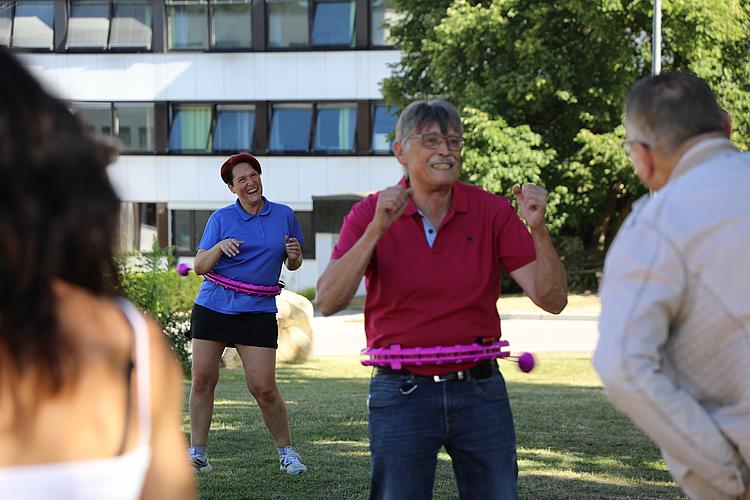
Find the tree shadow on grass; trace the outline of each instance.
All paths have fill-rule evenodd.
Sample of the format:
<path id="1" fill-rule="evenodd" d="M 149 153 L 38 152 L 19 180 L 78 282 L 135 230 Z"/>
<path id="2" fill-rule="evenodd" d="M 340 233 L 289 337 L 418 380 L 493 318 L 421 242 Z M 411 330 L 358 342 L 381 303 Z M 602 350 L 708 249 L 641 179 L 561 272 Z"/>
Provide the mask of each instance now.
<path id="1" fill-rule="evenodd" d="M 627 499 L 638 500 L 679 500 L 686 499 L 675 486 L 661 485 L 628 485 L 614 484 L 594 478 L 584 479 L 566 478 L 535 474 L 524 474 L 519 479 L 519 496 L 523 499 L 553 499 L 557 500 L 574 499 L 608 500 L 613 499 L 623 500 Z"/>

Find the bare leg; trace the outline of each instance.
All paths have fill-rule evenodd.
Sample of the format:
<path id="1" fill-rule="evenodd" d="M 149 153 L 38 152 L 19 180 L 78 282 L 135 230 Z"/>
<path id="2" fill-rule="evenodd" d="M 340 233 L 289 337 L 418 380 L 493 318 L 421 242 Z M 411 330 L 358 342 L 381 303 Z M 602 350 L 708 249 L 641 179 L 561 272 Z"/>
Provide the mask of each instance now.
<path id="1" fill-rule="evenodd" d="M 282 396 L 276 384 L 275 375 L 276 350 L 271 348 L 236 345 L 243 364 L 248 388 L 256 400 L 263 416 L 265 424 L 272 436 L 277 447 L 282 448 L 291 444 L 291 437 L 286 406 Z"/>
<path id="2" fill-rule="evenodd" d="M 192 355 L 192 382 L 189 401 L 191 428 L 191 445 L 207 445 L 209 428 L 211 423 L 214 403 L 214 392 L 219 376 L 219 367 L 221 356 L 225 347 L 223 342 L 198 339 L 194 339 Z"/>

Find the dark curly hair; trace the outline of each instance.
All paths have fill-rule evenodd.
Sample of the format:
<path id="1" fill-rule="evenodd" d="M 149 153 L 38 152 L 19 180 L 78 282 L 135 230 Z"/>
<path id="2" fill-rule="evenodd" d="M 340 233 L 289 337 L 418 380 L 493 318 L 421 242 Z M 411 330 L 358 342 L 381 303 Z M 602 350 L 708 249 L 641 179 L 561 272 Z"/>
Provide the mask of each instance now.
<path id="1" fill-rule="evenodd" d="M 72 374 L 77 372 L 74 352 L 61 334 L 56 319 L 55 299 L 52 285 L 56 281 L 68 282 L 100 295 L 116 294 L 117 273 L 113 258 L 120 203 L 106 172 L 106 167 L 116 156 L 114 145 L 102 142 L 89 135 L 63 102 L 50 95 L 9 50 L 0 46 L 0 188 L 0 364 L 6 364 L 0 375 L 18 376 L 32 374 L 39 377 L 42 391 L 53 394 L 60 390 Z"/>

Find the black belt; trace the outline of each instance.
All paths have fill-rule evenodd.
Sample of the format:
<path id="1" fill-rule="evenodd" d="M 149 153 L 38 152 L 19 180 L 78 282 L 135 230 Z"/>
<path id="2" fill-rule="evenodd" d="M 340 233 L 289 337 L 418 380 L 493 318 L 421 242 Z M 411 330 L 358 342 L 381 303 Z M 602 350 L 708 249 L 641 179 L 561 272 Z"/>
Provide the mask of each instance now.
<path id="1" fill-rule="evenodd" d="M 412 378 L 418 381 L 427 381 L 440 382 L 469 380 L 473 379 L 478 380 L 489 378 L 494 373 L 498 372 L 497 362 L 494 360 L 484 360 L 472 368 L 431 376 L 424 376 L 415 374 L 408 370 L 397 370 L 387 367 L 376 367 L 374 371 L 374 375 L 385 375 L 398 376 Z"/>

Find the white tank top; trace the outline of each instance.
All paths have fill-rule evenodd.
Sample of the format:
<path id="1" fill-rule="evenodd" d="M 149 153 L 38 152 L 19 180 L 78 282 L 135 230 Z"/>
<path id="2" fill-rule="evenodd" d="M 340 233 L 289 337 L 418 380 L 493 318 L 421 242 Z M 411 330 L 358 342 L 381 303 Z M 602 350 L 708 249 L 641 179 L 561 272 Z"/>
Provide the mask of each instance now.
<path id="1" fill-rule="evenodd" d="M 137 445 L 132 451 L 110 458 L 30 465 L 0 467 L 0 498 L 18 500 L 45 500 L 52 499 L 77 500 L 137 500 L 140 496 L 151 457 L 150 438 L 151 430 L 149 337 L 147 325 L 143 317 L 133 305 L 121 298 L 117 303 L 130 323 L 134 334 L 137 394 L 138 432 Z"/>

